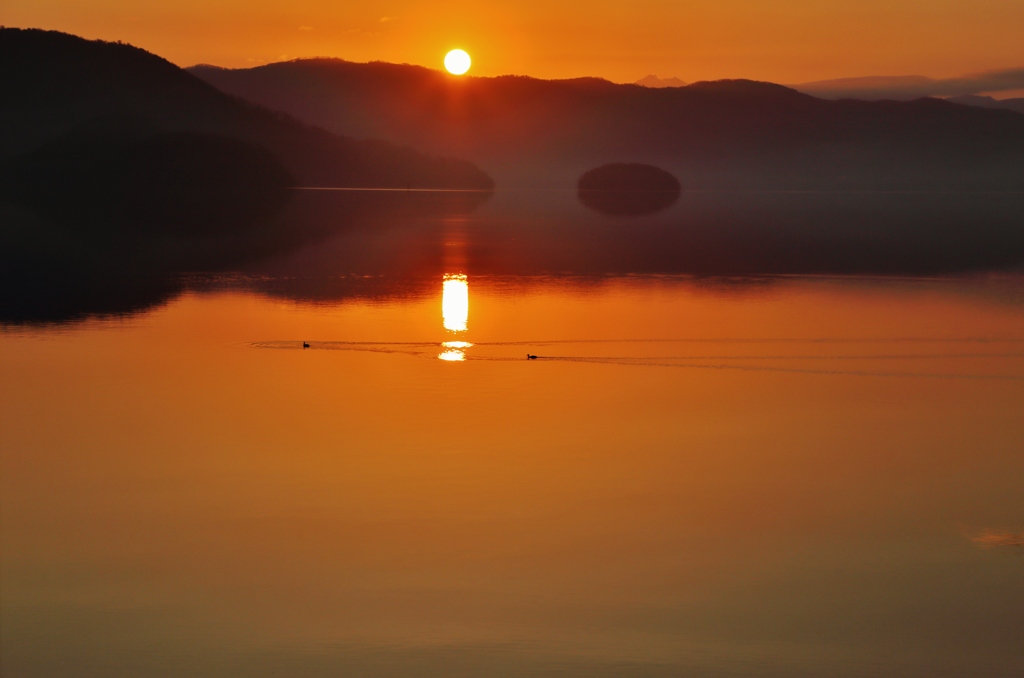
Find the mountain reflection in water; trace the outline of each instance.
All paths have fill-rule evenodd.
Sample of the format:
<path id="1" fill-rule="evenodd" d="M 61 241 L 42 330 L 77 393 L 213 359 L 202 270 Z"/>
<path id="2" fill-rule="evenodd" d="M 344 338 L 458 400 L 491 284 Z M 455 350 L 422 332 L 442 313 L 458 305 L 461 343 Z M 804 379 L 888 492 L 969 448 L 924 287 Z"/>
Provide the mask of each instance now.
<path id="1" fill-rule="evenodd" d="M 125 315 L 163 303 L 186 290 L 239 286 L 298 301 L 326 301 L 348 297 L 422 294 L 442 274 L 562 276 L 599 279 L 609 275 L 685 274 L 712 278 L 807 274 L 940 275 L 1011 269 L 1024 264 L 1024 193 L 825 193 L 685 192 L 667 212 L 624 219 L 594 213 L 577 202 L 574 191 L 506 191 L 496 192 L 296 191 L 274 224 L 260 233 L 192 239 L 170 238 L 80 242 L 56 225 L 7 205 L 0 231 L 0 323 L 61 322 L 96 315 Z"/>

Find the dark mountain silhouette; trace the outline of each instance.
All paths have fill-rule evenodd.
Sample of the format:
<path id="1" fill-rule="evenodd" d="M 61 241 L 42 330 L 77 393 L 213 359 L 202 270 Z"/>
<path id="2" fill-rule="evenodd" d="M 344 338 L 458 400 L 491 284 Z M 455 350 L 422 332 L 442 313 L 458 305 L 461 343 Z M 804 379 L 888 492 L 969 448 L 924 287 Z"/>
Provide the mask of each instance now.
<path id="1" fill-rule="evenodd" d="M 245 231 L 267 214 L 276 214 L 287 201 L 293 178 L 268 150 L 227 137 L 193 132 L 155 133 L 131 128 L 130 120 L 117 129 L 80 130 L 47 143 L 37 150 L 19 157 L 3 173 L 4 193 L 16 202 L 32 207 L 41 215 L 87 236 L 148 237 L 169 234 L 192 236 Z"/>
<path id="2" fill-rule="evenodd" d="M 226 94 L 154 56 L 125 45 L 91 42 L 58 33 L 1 30 L 0 43 L 0 324 L 50 322 L 135 312 L 171 298 L 193 284 L 181 271 L 247 271 L 269 291 L 296 298 L 321 298 L 334 279 L 363 287 L 364 276 L 435 277 L 454 266 L 473 273 L 601 276 L 622 273 L 717 275 L 832 273 L 938 274 L 1017 267 L 1024 261 L 1023 192 L 698 191 L 718 186 L 880 188 L 1021 187 L 1021 115 L 934 100 L 905 103 L 827 102 L 767 83 L 731 81 L 658 89 L 595 80 L 544 81 L 527 78 L 456 78 L 417 67 L 325 61 L 300 62 L 241 72 L 197 69 L 206 76 L 254 88 L 253 97 L 307 117 L 304 123 Z M 466 162 L 436 159 L 386 142 L 354 141 L 310 125 L 329 124 L 337 131 L 417 145 L 439 155 L 468 155 L 511 177 L 574 186 L 581 172 L 601 164 L 640 161 L 666 168 L 688 188 L 666 211 L 627 218 L 585 210 L 574 191 L 505 191 L 491 197 L 487 191 L 286 191 L 293 183 L 377 186 L 491 186 L 485 173 Z M 277 257 L 291 263 L 278 269 L 265 265 Z"/>
<path id="3" fill-rule="evenodd" d="M 308 59 L 235 71 L 203 66 L 190 70 L 222 90 L 295 116 L 307 122 L 360 137 L 375 137 L 467 158 L 481 164 L 500 181 L 571 186 L 580 173 L 601 163 L 634 161 L 655 164 L 671 171 L 689 188 L 775 188 L 936 189 L 1019 188 L 1024 186 L 1024 117 L 1012 112 L 961 106 L 934 99 L 905 102 L 824 101 L 778 85 L 740 80 L 695 83 L 689 86 L 657 89 L 590 79 L 550 81 L 514 76 L 492 78 L 456 77 L 421 67 L 380 63 L 361 64 L 332 59 Z"/>
<path id="4" fill-rule="evenodd" d="M 179 292 L 182 271 L 223 271 L 337 233 L 362 228 L 383 228 L 393 222 L 462 214 L 487 198 L 493 181 L 469 162 L 435 157 L 380 141 L 357 141 L 322 130 L 229 96 L 159 57 L 125 44 L 88 41 L 63 33 L 0 28 L 0 323 L 61 321 L 93 314 L 119 314 L 145 308 Z M 309 209 L 294 186 L 470 188 L 472 192 L 346 192 L 327 211 Z"/>
<path id="5" fill-rule="evenodd" d="M 77 130 L 81 125 L 104 119 L 132 119 L 158 133 L 191 132 L 226 136 L 266 149 L 276 156 L 298 184 L 307 185 L 397 187 L 491 188 L 492 182 L 482 171 L 465 161 L 431 157 L 381 141 L 358 141 L 321 130 L 228 96 L 160 57 L 126 44 L 87 40 L 57 32 L 0 28 L 0 89 L 4 97 L 0 109 L 0 159 L 10 159 Z"/>

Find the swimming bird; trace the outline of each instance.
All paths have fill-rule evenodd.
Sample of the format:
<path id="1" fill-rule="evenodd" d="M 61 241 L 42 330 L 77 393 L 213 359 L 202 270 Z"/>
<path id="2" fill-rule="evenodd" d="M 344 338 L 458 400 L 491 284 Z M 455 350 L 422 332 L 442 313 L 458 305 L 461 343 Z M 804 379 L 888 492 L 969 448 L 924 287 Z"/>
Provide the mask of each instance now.
<path id="1" fill-rule="evenodd" d="M 302 344 L 303 349 L 309 348 L 310 346 L 310 344 L 306 342 L 303 341 Z"/>
<path id="2" fill-rule="evenodd" d="M 528 360 L 532 360 L 537 359 L 537 356 L 532 354 L 527 354 L 527 356 Z"/>

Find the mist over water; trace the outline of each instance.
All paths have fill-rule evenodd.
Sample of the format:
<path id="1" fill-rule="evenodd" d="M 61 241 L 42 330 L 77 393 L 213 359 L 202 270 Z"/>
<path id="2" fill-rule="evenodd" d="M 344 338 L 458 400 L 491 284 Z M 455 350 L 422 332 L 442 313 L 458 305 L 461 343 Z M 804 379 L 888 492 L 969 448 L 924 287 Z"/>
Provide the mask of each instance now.
<path id="1" fill-rule="evenodd" d="M 301 300 L 340 298 L 344 296 L 414 294 L 428 284 L 423 279 L 447 273 L 486 275 L 596 277 L 620 275 L 684 274 L 710 278 L 791 275 L 957 275 L 1019 270 L 1024 258 L 1024 192 L 866 192 L 688 191 L 649 214 L 602 214 L 571 190 L 427 191 L 293 190 L 283 209 L 263 214 L 263 225 L 240 234 L 123 236 L 100 238 L 78 232 L 72 220 L 45 219 L 16 206 L 2 204 L 5 214 L 0 320 L 10 323 L 53 322 L 145 310 L 190 288 L 243 287 Z"/>

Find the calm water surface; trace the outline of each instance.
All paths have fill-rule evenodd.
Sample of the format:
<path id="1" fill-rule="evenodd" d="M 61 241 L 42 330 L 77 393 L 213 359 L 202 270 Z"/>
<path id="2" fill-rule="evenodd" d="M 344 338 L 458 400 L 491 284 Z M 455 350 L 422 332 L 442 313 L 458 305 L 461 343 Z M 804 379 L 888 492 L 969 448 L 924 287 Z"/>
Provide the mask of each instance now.
<path id="1" fill-rule="evenodd" d="M 301 302 L 274 293 L 272 283 L 201 286 L 141 315 L 47 327 L 10 327 L 0 334 L 0 476 L 3 676 L 458 676 L 775 676 L 1021 676 L 1024 664 L 1024 285 L 1015 276 L 936 279 L 776 277 L 703 280 L 677 276 L 548 277 L 476 276 L 456 270 L 411 281 L 356 280 L 374 293 Z"/>

